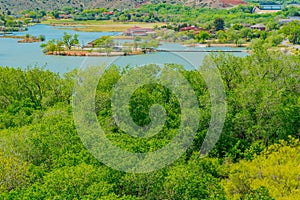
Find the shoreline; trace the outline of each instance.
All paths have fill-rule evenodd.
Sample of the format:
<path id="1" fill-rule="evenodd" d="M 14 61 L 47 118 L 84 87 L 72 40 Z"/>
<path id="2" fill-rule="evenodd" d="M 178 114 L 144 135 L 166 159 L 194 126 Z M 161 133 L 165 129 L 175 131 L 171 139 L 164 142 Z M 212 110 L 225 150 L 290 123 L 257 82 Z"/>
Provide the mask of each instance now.
<path id="1" fill-rule="evenodd" d="M 21 39 L 23 40 L 18 40 L 18 43 L 31 43 L 44 42 L 38 39 Z"/>
<path id="2" fill-rule="evenodd" d="M 39 23 L 42 24 L 52 26 L 62 26 L 68 29 L 73 30 L 85 32 L 120 32 L 125 31 L 122 29 L 130 27 L 134 25 L 146 27 L 150 27 L 158 24 L 159 23 L 124 23 L 109 21 L 91 21 L 81 22 L 65 20 L 59 21 L 61 20 L 56 20 L 54 21 L 44 21 L 44 23 Z M 247 47 L 250 45 L 248 44 L 242 44 L 237 46 L 236 44 L 232 43 L 216 43 L 202 44 L 198 43 L 192 44 L 185 44 L 184 42 L 174 42 L 182 45 L 189 47 L 221 47 L 240 48 Z M 114 40 L 133 40 L 133 36 L 117 35 L 116 36 L 112 36 Z M 5 36 L 1 35 L 0 38 L 5 38 L 24 39 L 24 36 L 4 35 Z M 106 28 L 105 29 L 93 30 L 89 30 L 90 27 L 93 27 L 104 28 L 100 26 L 105 26 Z M 32 43 L 30 42 L 20 41 L 19 43 Z M 163 40 L 160 42 L 175 43 Z M 35 42 L 39 42 L 41 41 L 37 41 Z"/>
<path id="3" fill-rule="evenodd" d="M 20 36 L 10 35 L 5 35 L 3 36 L 4 35 L 0 36 L 0 38 L 4 38 L 15 39 L 24 39 L 24 36 Z"/>
<path id="4" fill-rule="evenodd" d="M 152 52 L 152 53 L 167 52 L 168 52 L 168 50 L 164 50 L 162 49 L 160 50 L 156 50 L 144 52 L 145 51 L 126 52 L 108 52 L 110 53 L 102 52 L 92 52 L 83 50 L 81 51 L 67 51 L 55 52 L 51 52 L 45 53 L 46 55 L 65 56 L 74 56 L 93 57 L 97 57 L 124 56 L 128 56 L 141 55 Z M 170 50 L 172 52 L 200 52 L 198 53 L 204 52 L 208 52 L 215 53 L 213 52 L 219 53 L 223 52 L 228 53 L 236 53 L 234 52 L 241 53 L 251 53 L 251 50 L 172 50 L 174 51 Z"/>
<path id="5" fill-rule="evenodd" d="M 207 47 L 225 47 L 238 48 L 242 48 L 247 47 L 250 45 L 248 44 L 242 44 L 237 46 L 236 44 L 232 43 L 220 44 L 222 43 L 216 43 L 214 44 L 210 44 L 208 45 L 206 44 Z"/>
<path id="6" fill-rule="evenodd" d="M 237 46 L 236 44 L 232 43 L 218 43 L 210 44 L 212 43 L 208 44 L 207 43 L 205 44 L 196 43 L 192 44 L 186 44 L 182 43 L 180 44 L 188 47 L 201 47 L 205 48 L 214 47 L 223 47 L 238 48 L 244 48 L 249 46 L 249 44 L 242 44 Z"/>
<path id="7" fill-rule="evenodd" d="M 92 52 L 81 50 L 83 51 L 69 51 L 53 52 L 44 53 L 47 55 L 64 56 L 77 56 L 98 57 L 115 56 L 126 56 L 141 55 L 145 53 L 141 52 L 111 52 L 107 53 L 103 52 Z"/>
<path id="8" fill-rule="evenodd" d="M 153 28 L 155 25 L 160 26 L 165 25 L 165 23 L 159 22 L 152 23 L 136 22 L 129 22 L 125 23 L 121 22 L 116 22 L 111 20 L 97 21 L 84 21 L 64 20 L 47 20 L 49 21 L 44 21 L 40 24 L 43 24 L 53 26 L 59 26 L 64 27 L 68 29 L 77 31 L 82 32 L 123 32 L 130 28 L 134 26 L 137 26 L 145 28 Z"/>

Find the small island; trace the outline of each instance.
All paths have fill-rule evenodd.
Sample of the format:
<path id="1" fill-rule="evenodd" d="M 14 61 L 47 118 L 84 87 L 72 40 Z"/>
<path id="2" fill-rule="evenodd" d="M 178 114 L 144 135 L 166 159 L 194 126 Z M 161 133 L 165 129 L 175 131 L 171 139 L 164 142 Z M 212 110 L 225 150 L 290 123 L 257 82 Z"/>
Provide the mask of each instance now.
<path id="1" fill-rule="evenodd" d="M 27 34 L 23 37 L 20 37 L 24 39 L 18 40 L 18 43 L 30 43 L 37 42 L 41 42 L 45 41 L 45 36 L 43 35 L 38 36 L 38 37 Z"/>
<path id="2" fill-rule="evenodd" d="M 95 40 L 90 42 L 86 45 L 80 46 L 78 36 L 77 34 L 72 35 L 65 32 L 63 38 L 60 40 L 53 40 L 55 39 L 50 40 L 46 43 L 43 43 L 41 46 L 45 54 L 50 55 L 73 56 L 119 56 L 138 55 L 143 54 L 149 52 L 154 52 L 156 48 L 157 48 L 159 44 L 159 40 L 155 39 L 152 35 L 145 37 L 141 37 L 137 36 L 133 38 L 132 42 L 127 42 L 119 43 L 121 42 L 116 42 L 112 36 L 103 36 Z"/>

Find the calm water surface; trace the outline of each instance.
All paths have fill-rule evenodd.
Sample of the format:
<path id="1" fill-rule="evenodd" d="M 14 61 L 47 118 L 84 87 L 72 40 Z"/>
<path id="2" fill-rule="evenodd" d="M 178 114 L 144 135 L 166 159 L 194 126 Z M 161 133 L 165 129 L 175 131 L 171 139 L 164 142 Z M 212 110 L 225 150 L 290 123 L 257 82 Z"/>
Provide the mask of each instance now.
<path id="1" fill-rule="evenodd" d="M 144 55 L 121 57 L 117 58 L 113 57 L 112 58 L 98 57 L 78 57 L 56 56 L 52 56 L 44 55 L 40 46 L 41 43 L 17 43 L 17 39 L 8 39 L 0 38 L 0 66 L 16 67 L 25 68 L 29 66 L 45 66 L 46 69 L 62 74 L 72 70 L 88 63 L 92 63 L 92 65 L 101 65 L 104 63 L 108 63 L 113 62 L 122 67 L 129 65 L 136 66 L 153 63 L 176 63 L 185 65 L 185 68 L 192 69 L 192 65 L 188 66 L 187 62 L 182 59 L 182 56 L 193 60 L 193 63 L 196 63 L 200 65 L 204 57 L 207 53 L 182 53 L 178 54 L 166 53 L 152 53 Z M 78 34 L 80 43 L 84 44 L 105 35 L 118 35 L 122 33 L 110 32 L 79 32 L 71 30 L 65 30 L 61 27 L 57 27 L 45 25 L 35 25 L 30 27 L 27 32 L 14 33 L 14 35 L 24 35 L 28 33 L 35 36 L 41 35 L 45 35 L 46 40 L 57 39 L 61 39 L 65 31 L 66 32 L 72 34 Z M 163 49 L 174 50 L 184 49 L 192 49 L 187 47 L 177 44 L 163 44 L 158 48 Z M 245 53 L 233 53 L 238 56 L 243 56 L 248 55 Z M 207 48 L 211 50 L 214 49 L 230 49 L 228 48 Z M 204 49 L 199 47 L 198 47 L 200 49 Z M 198 48 L 191 48 L 194 49 Z"/>

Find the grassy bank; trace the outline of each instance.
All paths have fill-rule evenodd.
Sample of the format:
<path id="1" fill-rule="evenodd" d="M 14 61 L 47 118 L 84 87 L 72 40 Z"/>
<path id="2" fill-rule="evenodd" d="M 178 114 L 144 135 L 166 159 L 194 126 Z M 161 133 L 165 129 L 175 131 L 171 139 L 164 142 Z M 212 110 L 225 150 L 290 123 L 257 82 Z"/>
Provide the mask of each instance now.
<path id="1" fill-rule="evenodd" d="M 9 35 L 4 35 L 0 36 L 0 38 L 6 38 L 19 39 L 23 39 L 24 37 L 25 36 L 21 36 Z"/>
<path id="2" fill-rule="evenodd" d="M 143 27 L 152 28 L 156 25 L 157 26 L 161 26 L 165 24 L 163 23 L 148 23 L 128 22 L 115 22 L 111 20 L 101 21 L 92 20 L 88 21 L 84 21 L 64 20 L 56 20 L 53 19 L 45 21 L 42 23 L 45 24 L 56 26 L 70 26 L 70 29 L 77 30 L 75 31 L 92 32 L 123 32 L 129 28 L 136 26 Z"/>

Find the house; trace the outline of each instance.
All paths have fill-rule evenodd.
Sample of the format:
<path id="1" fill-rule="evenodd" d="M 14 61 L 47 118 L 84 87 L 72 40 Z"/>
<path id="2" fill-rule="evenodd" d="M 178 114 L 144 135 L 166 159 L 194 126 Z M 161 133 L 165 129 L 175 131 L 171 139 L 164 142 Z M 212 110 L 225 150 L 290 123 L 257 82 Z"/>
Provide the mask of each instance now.
<path id="1" fill-rule="evenodd" d="M 266 26 L 262 24 L 257 24 L 250 27 L 252 30 L 258 30 L 262 31 L 266 30 Z"/>
<path id="2" fill-rule="evenodd" d="M 136 26 L 132 28 L 130 28 L 124 32 L 124 35 L 129 36 L 146 36 L 151 34 L 155 34 L 155 31 L 153 29 L 149 28 L 143 28 Z"/>
<path id="3" fill-rule="evenodd" d="M 112 11 L 107 11 L 109 12 L 104 12 L 101 14 L 106 15 L 114 15 L 114 12 Z"/>
<path id="4" fill-rule="evenodd" d="M 260 6 L 255 6 L 252 11 L 252 13 L 262 14 L 267 13 L 272 13 L 281 11 L 283 8 L 283 6 L 281 5 L 273 4 L 275 5 L 263 4 L 258 5 Z"/>
<path id="5" fill-rule="evenodd" d="M 179 31 L 181 32 L 184 31 L 189 31 L 193 30 L 194 31 L 198 31 L 198 33 L 201 29 L 202 31 L 202 28 L 200 28 L 193 26 L 189 26 L 181 28 L 180 29 Z"/>
<path id="6" fill-rule="evenodd" d="M 259 8 L 261 9 L 259 10 L 282 10 L 283 6 L 278 4 L 271 5 L 269 4 L 260 4 Z"/>
<path id="7" fill-rule="evenodd" d="M 31 19 L 31 22 L 34 23 L 40 23 L 40 20 L 38 19 Z"/>
<path id="8" fill-rule="evenodd" d="M 62 19 L 69 19 L 73 18 L 73 16 L 69 14 L 59 14 L 59 18 Z"/>

